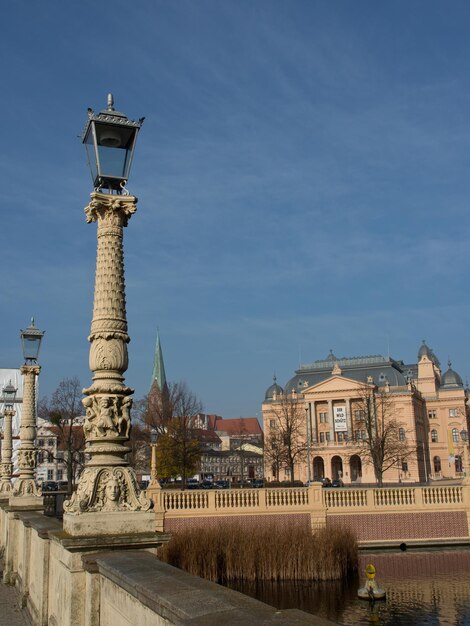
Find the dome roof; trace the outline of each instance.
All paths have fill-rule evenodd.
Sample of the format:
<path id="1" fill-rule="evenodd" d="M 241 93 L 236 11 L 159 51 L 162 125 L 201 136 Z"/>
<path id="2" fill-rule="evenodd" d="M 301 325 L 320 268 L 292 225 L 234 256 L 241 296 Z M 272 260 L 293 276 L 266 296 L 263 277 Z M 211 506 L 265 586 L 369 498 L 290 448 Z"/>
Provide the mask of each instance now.
<path id="1" fill-rule="evenodd" d="M 429 347 L 426 344 L 425 340 L 423 338 L 422 344 L 419 349 L 417 359 L 418 357 L 418 361 L 424 356 L 426 356 L 431 359 L 431 351 Z"/>
<path id="2" fill-rule="evenodd" d="M 273 379 L 273 384 L 266 390 L 265 397 L 265 401 L 269 401 L 274 399 L 275 396 L 283 395 L 283 391 L 282 387 L 277 384 L 276 380 L 276 376 L 274 376 Z"/>
<path id="3" fill-rule="evenodd" d="M 441 387 L 463 387 L 463 382 L 459 374 L 453 370 L 452 370 L 451 366 L 451 362 L 449 360 L 448 364 L 449 368 L 443 375 L 441 381 Z"/>
<path id="4" fill-rule="evenodd" d="M 423 338 L 422 344 L 419 349 L 417 358 L 418 362 L 420 361 L 423 356 L 425 356 L 429 358 L 438 368 L 440 368 L 440 364 L 438 359 L 431 348 L 428 347 L 424 339 Z"/>

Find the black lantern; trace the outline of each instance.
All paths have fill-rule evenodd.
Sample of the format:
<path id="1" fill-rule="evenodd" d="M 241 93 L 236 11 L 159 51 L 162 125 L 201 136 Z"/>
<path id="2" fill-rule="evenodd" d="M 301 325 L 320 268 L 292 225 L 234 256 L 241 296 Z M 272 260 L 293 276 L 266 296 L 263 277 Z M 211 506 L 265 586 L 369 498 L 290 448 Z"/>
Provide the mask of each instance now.
<path id="1" fill-rule="evenodd" d="M 22 342 L 24 360 L 26 364 L 38 363 L 37 362 L 40 347 L 44 331 L 39 330 L 35 325 L 33 317 L 30 326 L 25 330 L 21 330 L 20 334 Z"/>
<path id="2" fill-rule="evenodd" d="M 138 133 L 143 123 L 144 117 L 136 121 L 130 120 L 122 113 L 115 111 L 113 98 L 112 94 L 108 94 L 108 108 L 95 115 L 92 109 L 88 109 L 88 120 L 82 136 L 82 141 L 85 145 L 93 182 L 95 189 L 108 188 L 110 192 L 116 192 L 121 193 L 128 179 Z"/>
<path id="3" fill-rule="evenodd" d="M 12 408 L 15 402 L 17 390 L 12 384 L 11 379 L 8 384 L 3 387 L 1 398 L 1 402 L 5 405 L 6 408 Z"/>

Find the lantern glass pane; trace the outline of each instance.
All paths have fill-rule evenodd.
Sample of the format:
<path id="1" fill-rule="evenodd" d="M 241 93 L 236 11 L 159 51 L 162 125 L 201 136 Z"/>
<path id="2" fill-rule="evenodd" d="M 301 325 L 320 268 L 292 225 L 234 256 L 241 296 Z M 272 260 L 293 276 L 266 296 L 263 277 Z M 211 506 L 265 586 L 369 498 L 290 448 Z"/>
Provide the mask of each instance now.
<path id="1" fill-rule="evenodd" d="M 41 341 L 41 337 L 29 337 L 23 335 L 22 339 L 23 343 L 23 355 L 25 360 L 37 360 Z"/>
<path id="2" fill-rule="evenodd" d="M 115 178 L 126 179 L 128 157 L 129 151 L 126 149 L 99 145 L 98 148 L 100 168 L 99 173 L 100 177 L 104 179 L 111 178 Z"/>
<path id="3" fill-rule="evenodd" d="M 90 126 L 85 142 L 84 141 L 87 154 L 87 157 L 94 185 L 96 186 L 98 182 L 98 165 L 96 161 L 96 156 L 94 143 L 93 138 L 93 133 Z"/>

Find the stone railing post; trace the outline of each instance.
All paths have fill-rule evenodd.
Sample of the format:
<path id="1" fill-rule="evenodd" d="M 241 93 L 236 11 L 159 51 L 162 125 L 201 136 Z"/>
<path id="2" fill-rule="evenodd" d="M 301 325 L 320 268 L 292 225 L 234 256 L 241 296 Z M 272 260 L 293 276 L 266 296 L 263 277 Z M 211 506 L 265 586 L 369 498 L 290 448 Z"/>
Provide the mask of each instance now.
<path id="1" fill-rule="evenodd" d="M 321 484 L 316 484 L 314 483 L 308 487 L 308 493 L 312 532 L 326 526 L 327 509 L 323 502 L 323 493 Z"/>

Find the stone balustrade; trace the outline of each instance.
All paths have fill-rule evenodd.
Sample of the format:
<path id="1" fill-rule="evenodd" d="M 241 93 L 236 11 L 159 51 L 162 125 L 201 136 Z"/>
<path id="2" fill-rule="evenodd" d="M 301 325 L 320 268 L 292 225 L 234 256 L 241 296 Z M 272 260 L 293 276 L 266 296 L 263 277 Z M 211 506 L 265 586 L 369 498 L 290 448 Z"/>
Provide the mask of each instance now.
<path id="1" fill-rule="evenodd" d="M 383 515 L 388 512 L 390 524 L 394 521 L 402 530 L 402 538 L 415 541 L 440 540 L 444 542 L 469 539 L 470 517 L 470 485 L 414 486 L 400 486 L 388 488 L 322 488 L 320 484 L 314 484 L 308 488 L 283 488 L 177 491 L 161 490 L 153 496 L 156 510 L 160 512 L 160 529 L 172 532 L 187 526 L 207 525 L 228 517 L 239 520 L 265 522 L 310 524 L 311 529 L 330 524 L 335 527 L 340 524 L 349 528 L 357 534 L 360 544 L 382 542 L 386 544 L 390 537 L 390 529 L 385 524 Z M 363 529 L 366 523 L 369 529 L 367 534 Z"/>

